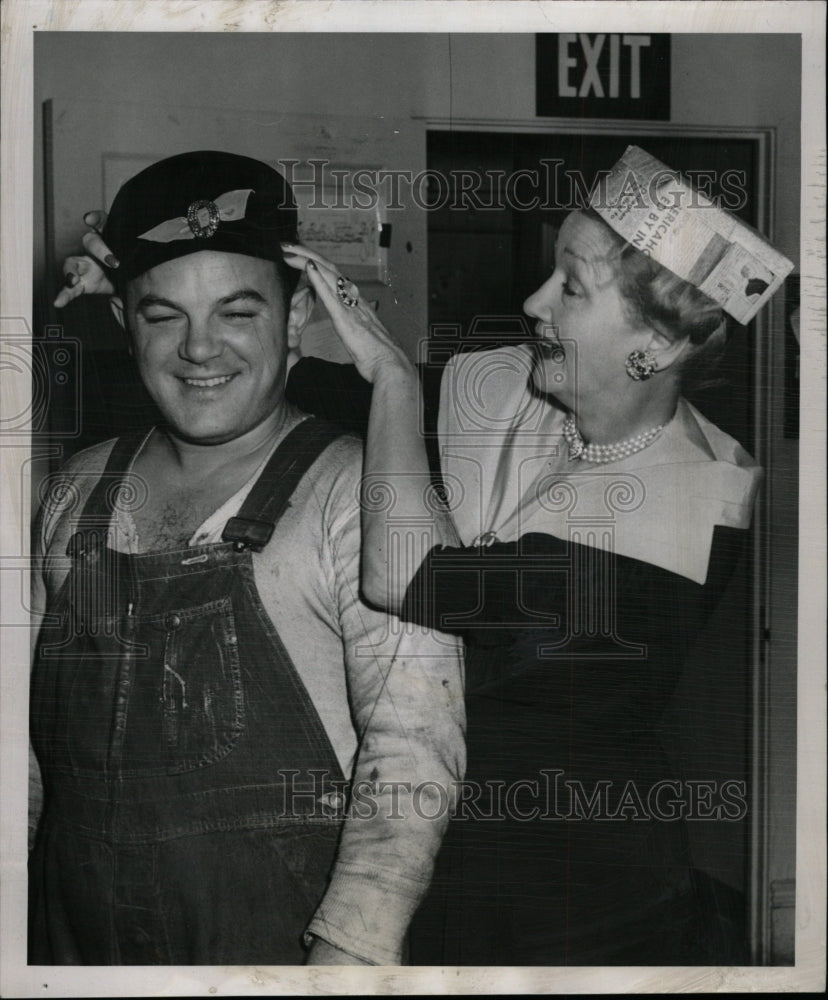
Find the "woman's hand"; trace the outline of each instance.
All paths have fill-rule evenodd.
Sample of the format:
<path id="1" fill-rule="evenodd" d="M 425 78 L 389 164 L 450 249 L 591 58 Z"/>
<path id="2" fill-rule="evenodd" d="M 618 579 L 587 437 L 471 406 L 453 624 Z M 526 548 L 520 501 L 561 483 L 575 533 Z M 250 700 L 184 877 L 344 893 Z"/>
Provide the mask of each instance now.
<path id="1" fill-rule="evenodd" d="M 374 383 L 363 465 L 361 574 L 362 594 L 369 603 L 395 613 L 401 608 L 410 582 L 432 545 L 456 544 L 456 535 L 448 511 L 433 509 L 431 482 L 424 442 L 419 429 L 419 415 L 422 411 L 419 379 L 415 368 L 378 319 L 372 307 L 360 299 L 358 289 L 340 275 L 336 268 L 320 254 L 295 244 L 281 244 L 287 264 L 305 272 L 363 378 Z M 393 519 L 389 519 L 387 504 L 375 502 L 378 494 L 393 497 Z"/>
<path id="2" fill-rule="evenodd" d="M 283 243 L 282 248 L 286 263 L 306 274 L 318 297 L 326 307 L 334 327 L 352 358 L 361 376 L 374 384 L 384 376 L 417 378 L 415 369 L 401 348 L 395 343 L 369 303 L 361 298 L 355 285 L 343 277 L 332 263 L 318 253 L 298 244 Z M 347 303 L 354 298 L 358 299 L 355 305 Z"/>
<path id="3" fill-rule="evenodd" d="M 54 301 L 55 308 L 62 308 L 82 294 L 98 294 L 109 295 L 114 292 L 114 288 L 99 261 L 103 261 L 108 268 L 116 268 L 119 263 L 101 237 L 100 232 L 106 221 L 106 213 L 102 211 L 91 211 L 84 214 L 84 223 L 91 228 L 82 238 L 82 242 L 88 256 L 71 256 L 66 258 L 63 263 L 64 284 Z"/>

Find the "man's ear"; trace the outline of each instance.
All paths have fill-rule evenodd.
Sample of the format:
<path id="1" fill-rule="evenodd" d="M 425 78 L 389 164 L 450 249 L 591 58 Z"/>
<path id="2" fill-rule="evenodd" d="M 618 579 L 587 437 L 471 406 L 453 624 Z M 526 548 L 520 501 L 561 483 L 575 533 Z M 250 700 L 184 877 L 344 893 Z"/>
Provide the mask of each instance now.
<path id="1" fill-rule="evenodd" d="M 290 352 L 298 349 L 302 334 L 309 320 L 314 308 L 316 300 L 314 291 L 311 287 L 302 285 L 294 292 L 291 301 L 287 324 L 287 345 Z"/>
<path id="2" fill-rule="evenodd" d="M 119 296 L 112 295 L 109 299 L 110 308 L 114 317 L 120 326 L 125 330 L 126 328 L 124 316 L 124 306 L 123 301 Z"/>
<path id="3" fill-rule="evenodd" d="M 123 300 L 119 297 L 114 295 L 109 298 L 110 309 L 116 321 L 121 327 L 127 335 L 127 345 L 128 353 L 133 356 L 132 340 L 126 326 Z"/>

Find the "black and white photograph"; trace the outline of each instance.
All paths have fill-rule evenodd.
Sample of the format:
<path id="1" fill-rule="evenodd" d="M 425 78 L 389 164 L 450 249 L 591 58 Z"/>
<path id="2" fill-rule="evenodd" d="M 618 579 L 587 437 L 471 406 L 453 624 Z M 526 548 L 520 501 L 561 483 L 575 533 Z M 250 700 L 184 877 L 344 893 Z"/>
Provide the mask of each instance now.
<path id="1" fill-rule="evenodd" d="M 0 994 L 13 997 L 450 993 L 801 992 L 825 989 L 825 467 L 825 4 L 821 2 L 254 2 L 8 0 L 3 4 L 2 261 L 2 568 Z"/>

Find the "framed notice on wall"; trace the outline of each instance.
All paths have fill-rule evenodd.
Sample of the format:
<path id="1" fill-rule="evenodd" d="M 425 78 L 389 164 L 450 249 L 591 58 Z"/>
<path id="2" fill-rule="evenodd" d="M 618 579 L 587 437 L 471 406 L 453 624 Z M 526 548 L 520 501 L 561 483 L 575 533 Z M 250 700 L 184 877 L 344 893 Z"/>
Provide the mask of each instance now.
<path id="1" fill-rule="evenodd" d="M 329 165 L 327 175 L 312 184 L 300 184 L 293 187 L 298 209 L 298 234 L 300 242 L 324 255 L 356 281 L 388 283 L 387 264 L 391 226 L 383 221 L 387 209 L 381 196 L 366 199 L 364 190 L 354 186 L 361 178 L 381 176 L 381 168 Z"/>
<path id="2" fill-rule="evenodd" d="M 613 118 L 666 121 L 670 119 L 670 34 L 608 33 L 545 33 L 536 35 L 536 114 L 540 117 Z"/>

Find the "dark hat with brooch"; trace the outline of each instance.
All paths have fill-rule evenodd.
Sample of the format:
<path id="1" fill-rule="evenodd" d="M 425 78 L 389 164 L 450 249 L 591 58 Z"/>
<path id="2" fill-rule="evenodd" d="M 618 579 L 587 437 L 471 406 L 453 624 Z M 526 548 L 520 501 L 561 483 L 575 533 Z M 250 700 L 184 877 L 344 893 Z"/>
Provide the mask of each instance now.
<path id="1" fill-rule="evenodd" d="M 291 187 L 280 173 L 265 163 L 247 157 L 219 151 L 194 151 L 167 158 L 148 167 L 123 184 L 114 200 L 101 236 L 121 264 L 113 274 L 121 284 L 169 260 L 205 250 L 242 254 L 273 261 L 282 260 L 280 242 L 297 240 L 297 210 Z"/>

